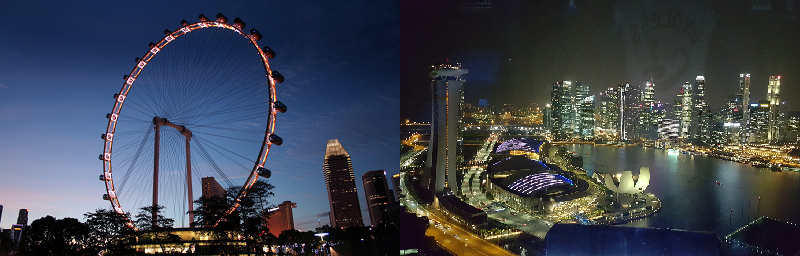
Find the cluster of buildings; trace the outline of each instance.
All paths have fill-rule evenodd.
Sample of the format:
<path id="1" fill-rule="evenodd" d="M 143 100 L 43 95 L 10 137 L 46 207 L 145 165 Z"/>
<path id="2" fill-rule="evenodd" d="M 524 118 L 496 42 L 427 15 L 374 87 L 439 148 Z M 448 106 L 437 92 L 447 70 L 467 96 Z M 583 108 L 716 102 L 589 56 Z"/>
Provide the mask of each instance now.
<path id="1" fill-rule="evenodd" d="M 768 90 L 766 100 L 753 100 L 750 94 L 751 79 L 750 74 L 739 74 L 739 92 L 726 98 L 724 105 L 714 109 L 705 102 L 705 78 L 699 75 L 693 82 L 684 83 L 672 104 L 655 100 L 655 84 L 649 81 L 640 86 L 627 83 L 611 87 L 600 93 L 598 97 L 589 94 L 589 85 L 580 82 L 566 81 L 551 84 L 551 100 L 544 112 L 544 124 L 554 141 L 590 140 L 646 142 L 663 145 L 693 145 L 710 146 L 752 144 L 772 144 L 790 142 L 797 142 L 799 120 L 796 114 L 788 111 L 786 103 L 780 100 L 780 76 L 770 76 L 766 84 Z"/>
<path id="2" fill-rule="evenodd" d="M 25 228 L 28 224 L 28 209 L 20 209 L 19 212 L 16 224 L 12 225 L 11 229 L 4 229 L 0 228 L 3 234 L 9 237 L 16 243 L 18 243 Z M 3 205 L 0 205 L 0 220 L 2 217 L 3 209 Z"/>
<path id="3" fill-rule="evenodd" d="M 331 212 L 329 214 L 331 227 L 338 228 L 346 228 L 352 226 L 363 226 L 363 222 L 354 173 L 350 156 L 337 139 L 328 140 L 325 154 L 323 168 Z M 398 188 L 399 174 L 394 179 L 395 190 L 389 189 L 385 170 L 374 170 L 361 175 L 372 226 L 390 224 L 391 222 L 386 210 L 387 205 L 395 202 L 395 196 L 393 192 Z"/>

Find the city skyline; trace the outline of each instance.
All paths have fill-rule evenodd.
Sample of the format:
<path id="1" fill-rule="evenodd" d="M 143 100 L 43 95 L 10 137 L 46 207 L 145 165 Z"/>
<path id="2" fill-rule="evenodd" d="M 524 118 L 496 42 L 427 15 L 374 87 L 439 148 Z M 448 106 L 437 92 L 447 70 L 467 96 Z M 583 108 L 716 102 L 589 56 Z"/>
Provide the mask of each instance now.
<path id="1" fill-rule="evenodd" d="M 465 77 L 465 102 L 476 105 L 479 99 L 487 99 L 490 105 L 544 103 L 549 101 L 549 94 L 542 93 L 555 81 L 577 81 L 591 85 L 590 94 L 595 95 L 609 87 L 624 83 L 640 86 L 651 80 L 655 85 L 655 100 L 671 103 L 684 82 L 694 82 L 695 76 L 704 76 L 707 81 L 705 90 L 714 93 L 706 96 L 706 103 L 712 106 L 720 106 L 728 95 L 739 92 L 739 74 L 748 73 L 752 76 L 751 95 L 766 95 L 769 76 L 782 75 L 782 91 L 793 95 L 781 98 L 795 98 L 796 86 L 800 73 L 791 68 L 800 64 L 790 42 L 800 38 L 800 33 L 789 28 L 796 26 L 797 8 L 785 10 L 783 5 L 759 9 L 742 0 L 729 3 L 684 1 L 652 4 L 609 0 L 605 1 L 507 2 L 491 1 L 479 5 L 461 1 L 443 3 L 401 2 L 401 37 L 406 39 L 401 47 L 406 54 L 401 58 L 401 118 L 419 122 L 430 119 L 430 114 L 414 106 L 431 104 L 426 95 L 416 93 L 425 89 L 424 69 L 431 64 L 441 62 L 448 58 L 471 70 Z M 710 24 L 710 28 L 693 26 L 691 31 L 684 31 L 668 26 L 658 26 L 661 21 L 669 21 L 668 17 L 680 17 L 685 24 Z M 634 26 L 641 20 L 649 21 L 641 27 Z M 793 104 L 789 109 L 800 110 L 800 104 Z M 757 39 L 766 37 L 777 39 L 766 41 Z M 632 27 L 643 30 L 634 33 Z M 653 43 L 635 44 L 640 41 Z"/>
<path id="2" fill-rule="evenodd" d="M 398 114 L 397 78 L 399 41 L 396 3 L 280 3 L 242 2 L 231 5 L 146 2 L 128 4 L 104 3 L 90 5 L 43 2 L 2 2 L 0 8 L 11 11 L 8 25 L 0 30 L 3 35 L 0 68 L 0 132 L 7 135 L 0 140 L 0 161 L 5 164 L 0 169 L 0 201 L 6 212 L 29 208 L 31 221 L 50 215 L 59 218 L 71 217 L 82 220 L 84 213 L 110 207 L 103 199 L 104 185 L 96 178 L 103 172 L 96 156 L 102 152 L 100 135 L 105 127 L 113 95 L 123 83 L 121 78 L 136 64 L 132 61 L 148 50 L 148 42 L 163 38 L 162 30 L 179 28 L 181 19 L 195 21 L 199 13 L 211 17 L 220 12 L 231 18 L 242 17 L 248 28 L 256 28 L 265 36 L 258 44 L 270 46 L 278 54 L 271 62 L 287 79 L 277 87 L 277 98 L 289 107 L 287 114 L 278 117 L 275 130 L 285 141 L 283 145 L 272 149 L 265 165 L 274 172 L 268 181 L 277 187 L 269 201 L 274 204 L 289 200 L 299 204 L 294 211 L 296 229 L 307 230 L 315 228 L 328 212 L 321 166 L 324 153 L 320 146 L 329 138 L 336 137 L 348 145 L 354 160 L 354 171 L 359 175 L 369 170 L 382 169 L 393 174 L 398 172 L 395 142 Z M 14 221 L 7 217 L 0 220 L 0 227 L 9 229 Z M 200 195 L 200 182 L 195 182 L 195 199 Z M 335 10 L 351 10 L 345 19 Z M 44 33 L 25 28 L 35 27 L 48 30 Z"/>

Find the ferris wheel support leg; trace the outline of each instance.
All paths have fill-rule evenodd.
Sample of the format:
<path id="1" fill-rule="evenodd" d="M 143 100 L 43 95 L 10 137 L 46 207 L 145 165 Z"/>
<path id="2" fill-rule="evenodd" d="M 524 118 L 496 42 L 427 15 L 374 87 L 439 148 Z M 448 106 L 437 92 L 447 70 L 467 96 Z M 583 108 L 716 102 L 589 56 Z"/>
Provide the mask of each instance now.
<path id="1" fill-rule="evenodd" d="M 160 125 L 156 124 L 154 130 L 155 128 L 155 133 L 154 140 L 155 138 L 154 155 L 154 162 L 153 193 L 153 208 L 151 209 L 152 213 L 152 228 L 155 228 L 157 225 L 158 201 L 158 183 L 159 161 L 160 135 Z"/>
<path id="2" fill-rule="evenodd" d="M 194 226 L 191 224 L 194 220 L 193 209 L 193 191 L 191 175 L 191 166 L 190 143 L 190 137 L 187 136 L 185 142 L 186 140 L 186 167 L 187 175 L 186 173 L 187 183 L 188 200 L 189 218 L 190 227 Z"/>

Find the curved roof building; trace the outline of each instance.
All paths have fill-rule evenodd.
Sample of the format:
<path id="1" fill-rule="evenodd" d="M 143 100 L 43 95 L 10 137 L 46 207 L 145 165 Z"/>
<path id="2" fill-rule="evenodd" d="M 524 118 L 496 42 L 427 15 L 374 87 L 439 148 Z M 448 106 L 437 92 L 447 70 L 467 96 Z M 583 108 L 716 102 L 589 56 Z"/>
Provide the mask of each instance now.
<path id="1" fill-rule="evenodd" d="M 575 191 L 576 185 L 571 178 L 571 173 L 563 171 L 554 165 L 548 165 L 540 161 L 529 159 L 524 156 L 511 156 L 503 159 L 490 162 L 487 168 L 490 181 L 495 185 L 509 192 L 521 197 L 534 197 L 538 198 L 547 197 L 555 197 Z"/>

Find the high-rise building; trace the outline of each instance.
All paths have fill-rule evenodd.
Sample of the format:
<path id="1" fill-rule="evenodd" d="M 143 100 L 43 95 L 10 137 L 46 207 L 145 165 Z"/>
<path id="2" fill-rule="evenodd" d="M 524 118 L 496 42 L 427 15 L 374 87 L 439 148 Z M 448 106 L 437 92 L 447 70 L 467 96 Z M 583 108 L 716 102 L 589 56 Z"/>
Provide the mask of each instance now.
<path id="1" fill-rule="evenodd" d="M 457 161 L 459 117 L 461 87 L 465 81 L 461 76 L 467 73 L 468 69 L 462 69 L 460 63 L 452 64 L 445 63 L 431 66 L 429 76 L 433 79 L 431 88 L 433 101 L 432 108 L 432 120 L 427 159 L 423 176 L 423 182 L 429 182 L 433 183 L 434 192 L 438 193 L 443 192 L 446 185 L 452 191 L 456 191 Z"/>
<path id="2" fill-rule="evenodd" d="M 651 141 L 657 140 L 657 131 L 658 125 L 657 120 L 655 116 L 654 109 L 654 90 L 654 85 L 651 81 L 647 81 L 644 88 L 642 90 L 640 102 L 641 106 L 641 110 L 639 116 L 639 121 L 637 127 L 639 127 L 639 134 L 640 138 Z"/>
<path id="3" fill-rule="evenodd" d="M 215 196 L 224 197 L 226 192 L 224 188 L 216 181 L 214 177 L 204 177 L 201 179 L 202 185 L 202 196 L 207 198 Z"/>
<path id="4" fill-rule="evenodd" d="M 713 114 L 710 108 L 706 103 L 704 97 L 705 78 L 702 76 L 697 76 L 696 81 L 693 87 L 691 120 L 690 131 L 691 142 L 696 145 L 706 145 L 711 143 L 710 136 L 711 134 L 709 128 L 713 118 Z"/>
<path id="5" fill-rule="evenodd" d="M 633 86 L 626 82 L 623 88 L 621 88 L 622 96 L 621 95 L 623 105 L 622 120 L 623 123 L 622 140 L 636 140 L 640 138 L 639 133 L 640 128 L 638 124 L 639 120 L 639 116 L 641 109 L 641 91 L 637 85 Z"/>
<path id="6" fill-rule="evenodd" d="M 276 207 L 267 211 L 271 213 L 267 222 L 267 226 L 270 233 L 277 237 L 285 230 L 290 230 L 295 229 L 294 225 L 293 216 L 293 212 L 292 208 L 297 208 L 296 203 L 289 201 L 285 201 Z"/>
<path id="7" fill-rule="evenodd" d="M 773 143 L 778 141 L 779 135 L 778 123 L 779 117 L 780 93 L 780 76 L 770 76 L 769 80 L 767 96 L 767 100 L 769 103 L 769 120 L 768 143 Z"/>
<path id="8" fill-rule="evenodd" d="M 573 108 L 575 109 L 574 126 L 575 128 L 573 132 L 574 136 L 583 140 L 594 140 L 594 132 L 595 124 L 594 120 L 595 104 L 595 100 L 594 96 L 590 94 L 588 85 L 580 82 L 575 82 L 575 99 L 573 99 Z"/>
<path id="9" fill-rule="evenodd" d="M 373 227 L 390 223 L 391 221 L 386 210 L 387 206 L 390 202 L 388 181 L 387 180 L 385 171 L 380 170 L 366 172 L 362 177 L 363 185 L 364 189 L 371 222 Z"/>
<path id="10" fill-rule="evenodd" d="M 28 220 L 28 209 L 20 209 L 17 221 L 17 224 L 27 226 Z"/>
<path id="11" fill-rule="evenodd" d="M 622 123 L 621 120 L 622 110 L 620 98 L 622 85 L 615 87 L 610 87 L 605 91 L 600 93 L 600 105 L 599 116 L 600 122 L 598 131 L 602 133 L 600 137 L 607 140 L 621 140 Z"/>
<path id="12" fill-rule="evenodd" d="M 399 173 L 392 176 L 392 184 L 394 189 L 393 190 L 395 197 L 396 201 L 399 201 L 401 192 L 402 192 L 400 188 L 400 175 Z"/>
<path id="13" fill-rule="evenodd" d="M 769 128 L 770 106 L 769 101 L 765 100 L 759 100 L 758 103 L 751 103 L 749 113 L 750 111 L 750 122 L 748 128 L 747 126 L 749 136 L 747 142 L 750 143 L 757 143 L 761 144 L 765 143 L 769 143 Z"/>
<path id="14" fill-rule="evenodd" d="M 328 140 L 324 159 L 323 170 L 329 198 L 329 202 L 331 211 L 329 216 L 332 227 L 340 228 L 344 228 L 352 226 L 364 226 L 357 194 L 357 190 L 350 156 L 337 139 Z"/>
<path id="15" fill-rule="evenodd" d="M 572 81 L 564 81 L 552 84 L 551 91 L 551 100 L 550 104 L 552 109 L 551 116 L 553 120 L 551 128 L 551 135 L 553 136 L 553 140 L 560 141 L 567 140 L 573 137 L 575 130 L 574 125 L 576 120 L 576 115 L 572 94 Z"/>
<path id="16" fill-rule="evenodd" d="M 0 205 L 0 222 L 2 219 L 3 205 Z M 0 231 L 2 231 L 2 227 L 0 227 Z"/>
<path id="17" fill-rule="evenodd" d="M 679 137 L 684 139 L 689 138 L 690 133 L 690 128 L 692 121 L 692 112 L 693 108 L 692 99 L 693 101 L 692 83 L 687 82 L 683 85 L 680 97 L 680 105 L 681 103 L 679 121 L 680 119 L 680 126 Z"/>

